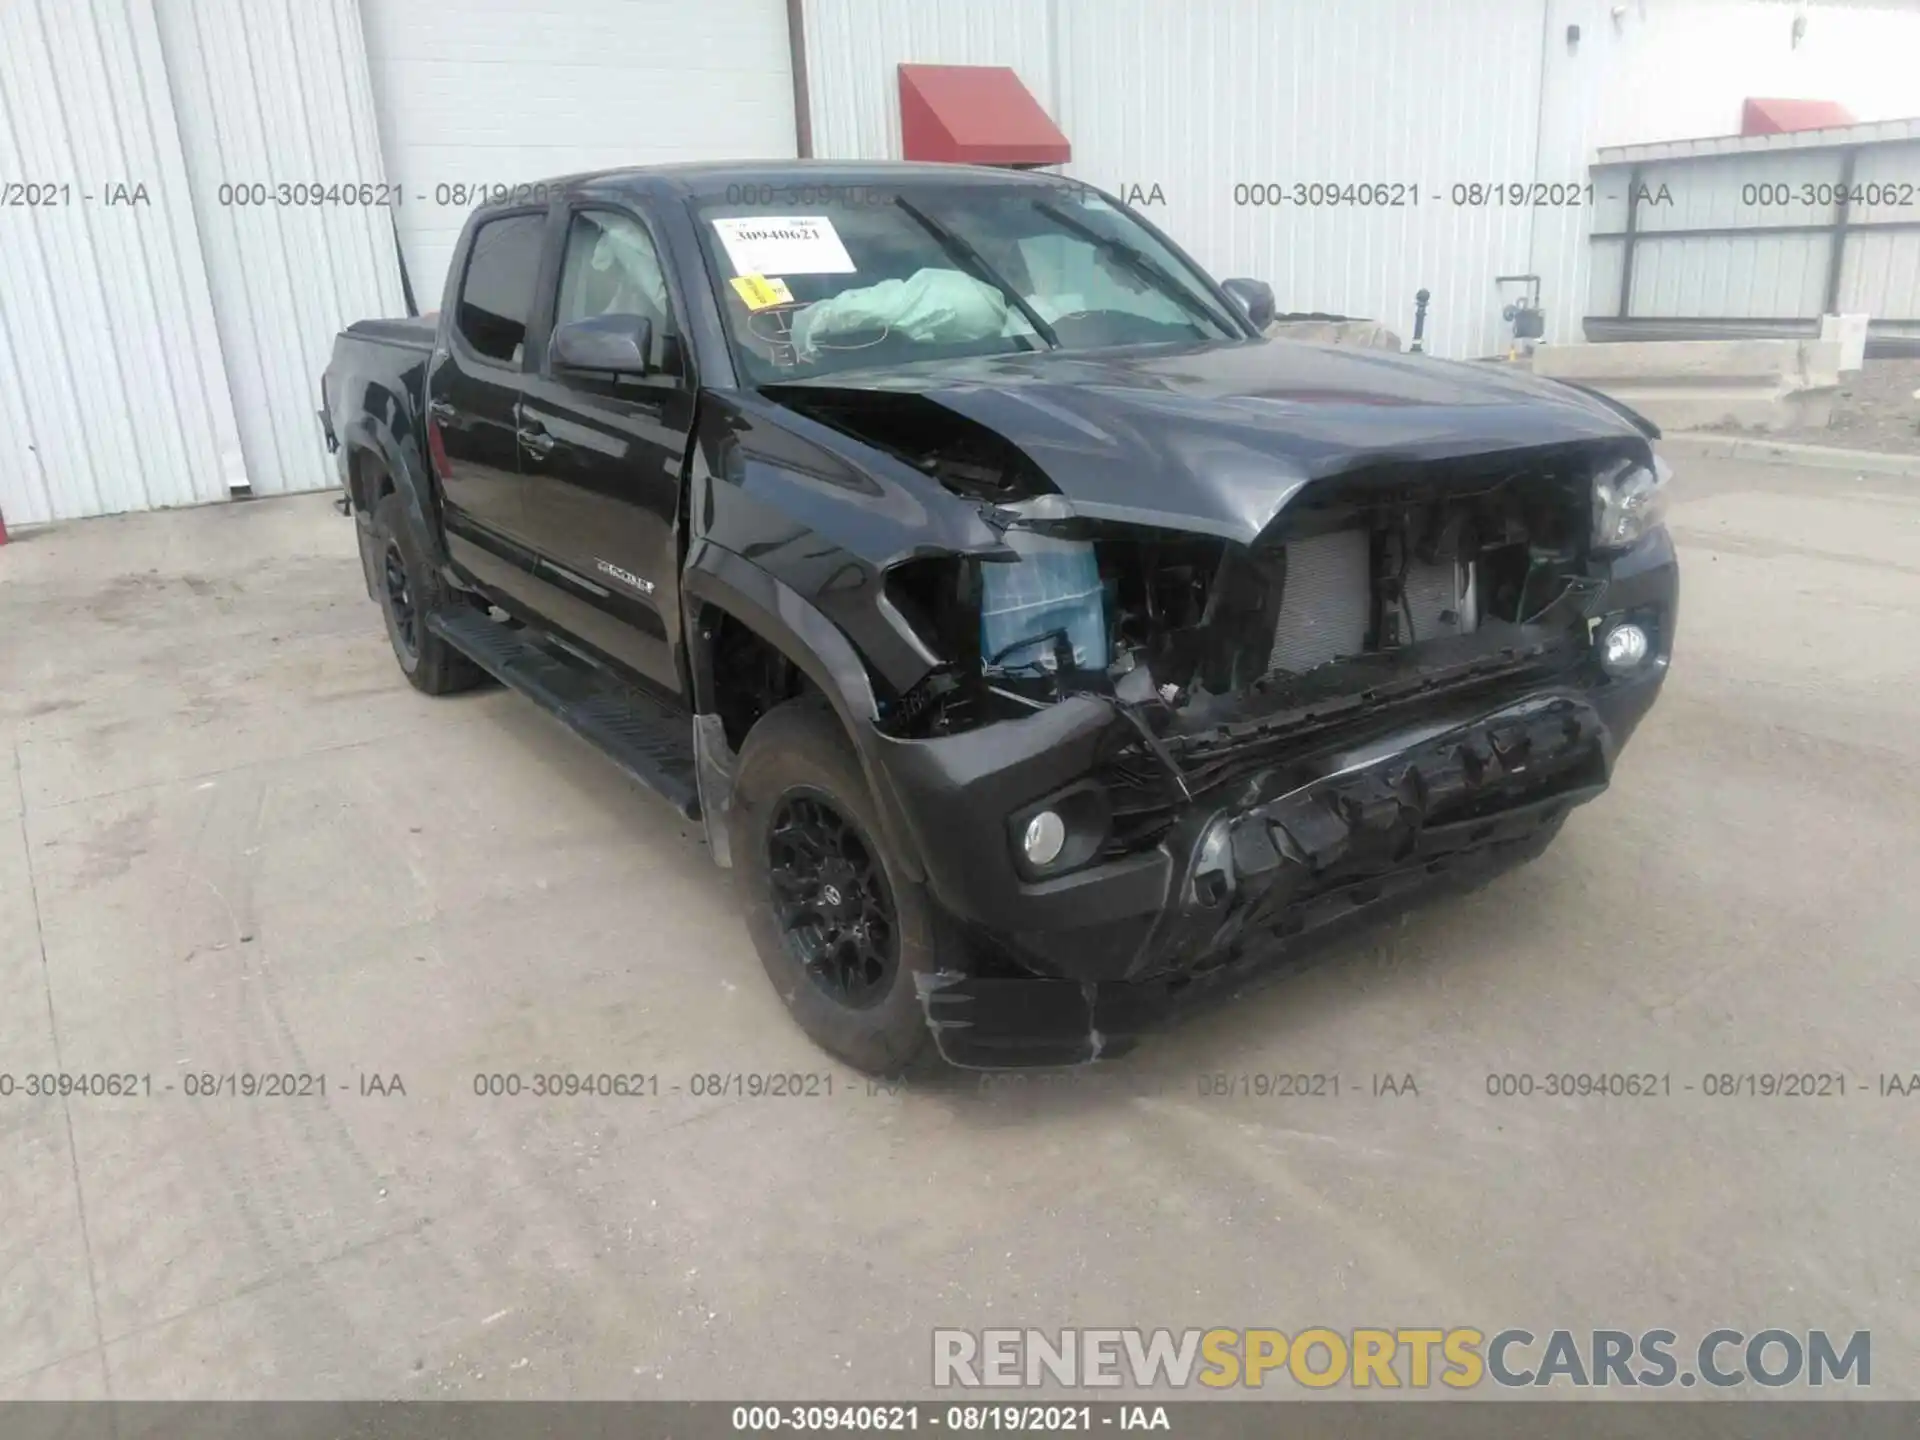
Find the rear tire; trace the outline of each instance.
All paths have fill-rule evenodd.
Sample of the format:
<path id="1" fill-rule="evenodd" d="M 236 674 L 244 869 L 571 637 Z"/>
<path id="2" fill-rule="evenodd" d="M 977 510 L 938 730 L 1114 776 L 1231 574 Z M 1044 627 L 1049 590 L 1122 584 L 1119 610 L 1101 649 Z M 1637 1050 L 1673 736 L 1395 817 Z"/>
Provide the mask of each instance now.
<path id="1" fill-rule="evenodd" d="M 852 747 L 832 711 L 816 697 L 786 701 L 762 717 L 748 734 L 736 769 L 729 832 L 734 875 L 750 935 L 770 980 L 796 1022 L 822 1049 L 864 1072 L 892 1078 L 930 1058 L 931 1036 L 913 977 L 936 968 L 936 917 L 925 891 L 906 877 L 885 844 L 871 795 Z"/>
<path id="2" fill-rule="evenodd" d="M 405 503 L 397 493 L 390 492 L 379 499 L 373 511 L 375 558 L 375 587 L 395 656 L 411 685 L 425 693 L 438 696 L 474 688 L 484 677 L 484 671 L 427 627 L 428 616 L 462 602 L 450 593 L 441 575 L 421 551 L 407 517 Z"/>

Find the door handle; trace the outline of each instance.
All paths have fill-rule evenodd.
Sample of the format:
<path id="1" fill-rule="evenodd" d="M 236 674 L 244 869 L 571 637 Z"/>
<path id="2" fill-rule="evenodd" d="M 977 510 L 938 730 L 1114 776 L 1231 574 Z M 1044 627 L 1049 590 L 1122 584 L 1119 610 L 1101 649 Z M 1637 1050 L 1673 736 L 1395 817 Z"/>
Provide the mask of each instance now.
<path id="1" fill-rule="evenodd" d="M 435 400 L 428 405 L 427 409 L 429 418 L 445 426 L 456 424 L 460 414 L 453 405 L 443 400 Z"/>
<path id="2" fill-rule="evenodd" d="M 536 424 L 531 426 L 523 426 L 517 430 L 517 437 L 520 444 L 537 458 L 544 458 L 553 451 L 557 443 L 553 436 Z"/>

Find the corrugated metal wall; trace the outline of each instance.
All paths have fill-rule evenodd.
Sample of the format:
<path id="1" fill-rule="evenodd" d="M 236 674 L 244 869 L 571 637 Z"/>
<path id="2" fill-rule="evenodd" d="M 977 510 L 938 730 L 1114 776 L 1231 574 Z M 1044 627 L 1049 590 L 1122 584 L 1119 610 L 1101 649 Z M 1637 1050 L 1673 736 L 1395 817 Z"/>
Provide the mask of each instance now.
<path id="1" fill-rule="evenodd" d="M 1170 7 L 1155 0 L 1057 0 L 1061 122 L 1076 146 L 1070 172 L 1109 188 L 1159 184 L 1167 204 L 1145 210 L 1216 275 L 1254 275 L 1273 284 L 1282 311 L 1330 311 L 1376 318 L 1410 335 L 1416 290 L 1431 288 L 1428 348 L 1449 357 L 1492 353 L 1502 344 L 1494 276 L 1528 269 L 1531 213 L 1515 206 L 1453 203 L 1453 185 L 1531 179 L 1538 108 L 1542 5 L 1534 0 L 1229 0 Z M 1294 203 L 1294 183 L 1382 186 L 1409 204 Z M 1258 204 L 1236 187 L 1271 183 L 1282 204 Z"/>
<path id="2" fill-rule="evenodd" d="M 796 153 L 792 80 L 784 0 L 493 0 L 361 0 L 369 64 L 389 176 L 404 186 L 407 199 L 397 215 L 416 297 L 424 310 L 439 305 L 448 263 L 476 197 L 464 190 L 534 181 L 592 169 L 725 158 L 792 156 Z"/>
<path id="3" fill-rule="evenodd" d="M 1909 6 L 1714 0 L 1204 0 L 805 0 L 815 153 L 874 158 L 899 155 L 896 67 L 901 62 L 1012 65 L 1074 143 L 1070 173 L 1116 190 L 1159 185 L 1165 203 L 1142 208 L 1217 274 L 1253 274 L 1273 282 L 1283 309 L 1321 309 L 1382 319 L 1407 332 L 1415 288 L 1433 289 L 1429 349 L 1446 356 L 1497 353 L 1509 334 L 1499 312 L 1523 288 L 1495 284 L 1497 274 L 1538 274 L 1550 341 L 1578 342 L 1590 287 L 1588 232 L 1607 194 L 1576 204 L 1454 203 L 1454 184 L 1533 182 L 1564 189 L 1623 177 L 1588 173 L 1600 143 L 1730 131 L 1746 93 L 1867 95 L 1871 104 L 1914 91 L 1898 57 L 1920 45 L 1920 12 Z M 1419 209 L 1235 205 L 1234 185 L 1263 180 L 1349 183 L 1418 180 Z M 1897 303 L 1905 253 L 1877 235 L 1849 254 L 1847 292 L 1861 304 Z M 1806 11 L 1805 42 L 1794 41 L 1791 20 Z M 1878 288 L 1891 265 L 1893 300 Z"/>
<path id="4" fill-rule="evenodd" d="M 167 90 L 152 0 L 11 0 L 0 7 L 0 184 L 16 186 L 0 205 L 0 436 L 0 513 L 10 525 L 219 499 L 245 476 L 179 136 Z"/>
<path id="5" fill-rule="evenodd" d="M 1224 0 L 1178 5 L 1140 0 L 808 0 L 806 33 L 816 155 L 878 157 L 899 155 L 896 66 L 902 62 L 1012 65 L 1074 143 L 1069 173 L 1128 197 L 1217 275 L 1254 275 L 1273 283 L 1282 310 L 1323 310 L 1379 318 L 1410 334 L 1415 290 L 1432 289 L 1428 347 L 1447 356 L 1493 353 L 1503 339 L 1495 275 L 1529 269 L 1532 217 L 1524 207 L 1452 203 L 1454 183 L 1517 181 L 1534 177 L 1545 0 Z M 1293 204 L 1293 183 L 1400 183 L 1401 205 Z"/>
<path id="6" fill-rule="evenodd" d="M 334 482 L 316 433 L 317 381 L 336 331 L 351 319 L 403 308 L 389 214 L 278 185 L 378 184 L 383 176 L 355 0 L 164 0 L 72 0 L 11 0 L 0 8 L 0 182 L 53 188 L 50 205 L 39 189 L 5 195 L 0 217 L 0 515 L 16 524 L 217 500 L 248 484 L 257 493 L 319 488 Z"/>
<path id="7" fill-rule="evenodd" d="M 1657 0 L 1622 6 L 1607 0 L 1551 0 L 1541 123 L 1541 175 L 1587 171 L 1600 147 L 1673 141 L 1682 137 L 1731 135 L 1738 128 L 1742 102 L 1749 95 L 1824 96 L 1843 99 L 1866 119 L 1920 112 L 1920 95 L 1904 57 L 1920 49 L 1920 8 L 1890 4 L 1784 3 L 1780 0 Z M 1622 167 L 1595 170 L 1596 207 L 1573 215 L 1546 211 L 1535 216 L 1534 269 L 1543 275 L 1551 343 L 1577 343 L 1586 337 L 1584 319 L 1597 303 L 1610 316 L 1619 280 L 1620 246 L 1587 244 L 1588 232 L 1618 229 L 1624 220 L 1627 173 Z M 1740 283 L 1732 271 L 1699 278 L 1717 286 L 1733 312 L 1757 315 L 1800 282 L 1807 246 L 1803 239 L 1797 247 L 1768 240 L 1753 256 L 1751 294 L 1725 288 Z M 1881 263 L 1899 259 L 1881 235 L 1860 245 L 1862 289 L 1849 277 L 1847 293 L 1874 313 L 1885 313 L 1886 300 L 1871 288 Z M 1652 272 L 1634 282 L 1671 295 L 1680 278 L 1674 267 L 1688 242 L 1669 240 Z M 1690 214 L 1732 215 L 1723 202 L 1686 200 Z M 1650 225 L 1680 225 L 1675 215 L 1649 212 Z M 1761 224 L 1761 215 L 1751 214 L 1728 224 Z M 1806 20 L 1798 42 L 1792 26 L 1796 15 Z"/>
<path id="8" fill-rule="evenodd" d="M 1840 193 L 1861 195 L 1861 203 L 1847 205 L 1834 310 L 1869 314 L 1877 329 L 1910 331 L 1920 319 L 1920 228 L 1912 228 L 1914 206 L 1920 197 L 1920 120 L 1789 135 L 1717 139 L 1602 150 L 1595 174 L 1612 178 L 1603 188 L 1616 197 L 1595 209 L 1588 315 L 1606 320 L 1805 321 L 1810 326 L 1826 311 Z M 1629 222 L 1633 228 L 1630 280 L 1625 275 Z M 1763 233 L 1773 227 L 1809 227 L 1794 233 Z M 1628 196 L 1636 190 L 1643 197 L 1629 216 Z"/>
<path id="9" fill-rule="evenodd" d="M 192 202 L 210 267 L 211 289 L 253 492 L 307 491 L 337 483 L 317 429 L 318 381 L 338 330 L 359 317 L 404 313 L 392 220 L 383 200 L 384 174 L 356 0 L 162 0 L 159 31 L 182 135 Z"/>
<path id="10" fill-rule="evenodd" d="M 1894 232 L 1853 231 L 1849 236 L 1843 260 L 1840 310 L 1871 315 L 1888 330 L 1920 335 L 1920 230 Z M 1851 207 L 1849 222 L 1908 221 L 1920 215 L 1920 122 L 1907 126 L 1915 137 L 1910 143 L 1878 145 L 1859 154 L 1853 180 L 1862 186 L 1880 186 L 1879 203 Z"/>
<path id="11" fill-rule="evenodd" d="M 1538 121 L 1535 177 L 1542 182 L 1585 184 L 1589 179 L 1597 129 L 1603 122 L 1614 80 L 1630 47 L 1644 42 L 1649 12 L 1633 6 L 1616 20 L 1614 0 L 1549 0 L 1541 62 L 1544 97 Z M 1546 340 L 1551 343 L 1579 342 L 1590 252 L 1587 242 L 1593 206 L 1584 203 L 1576 208 L 1547 207 L 1533 211 L 1530 262 L 1524 269 L 1540 276 L 1541 301 L 1546 313 Z M 1569 44 L 1568 30 L 1577 25 L 1579 42 Z"/>

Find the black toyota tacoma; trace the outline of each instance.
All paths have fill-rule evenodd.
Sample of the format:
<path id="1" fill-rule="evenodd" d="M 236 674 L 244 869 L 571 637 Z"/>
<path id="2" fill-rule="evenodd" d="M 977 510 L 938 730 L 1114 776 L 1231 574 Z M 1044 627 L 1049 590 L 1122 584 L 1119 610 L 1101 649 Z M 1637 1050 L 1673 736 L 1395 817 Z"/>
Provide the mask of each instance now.
<path id="1" fill-rule="evenodd" d="M 1652 426 L 1603 398 L 1491 366 L 1263 339 L 1273 293 L 1259 281 L 1213 281 L 1170 239 L 1109 195 L 1059 176 L 957 167 L 791 163 L 616 170 L 526 188 L 470 217 L 436 318 L 357 322 L 339 337 L 322 384 L 322 423 L 355 521 L 367 585 L 410 682 L 438 695 L 493 677 L 537 700 L 702 826 L 714 860 L 734 870 L 747 927 L 768 974 L 798 1022 L 824 1049 L 869 1072 L 899 1073 L 932 1044 L 957 1065 L 1072 1064 L 1116 1053 L 1194 996 L 1219 992 L 1305 942 L 1439 888 L 1470 885 L 1543 850 L 1573 808 L 1597 796 L 1665 677 L 1676 623 L 1677 577 Z"/>

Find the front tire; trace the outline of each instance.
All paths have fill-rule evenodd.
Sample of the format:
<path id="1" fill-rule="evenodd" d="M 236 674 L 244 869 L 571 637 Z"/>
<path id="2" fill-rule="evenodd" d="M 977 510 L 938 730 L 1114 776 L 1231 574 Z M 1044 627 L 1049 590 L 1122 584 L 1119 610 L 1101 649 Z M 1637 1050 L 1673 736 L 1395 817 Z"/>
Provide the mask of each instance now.
<path id="1" fill-rule="evenodd" d="M 407 517 L 404 500 L 392 491 L 380 498 L 373 511 L 376 598 L 380 604 L 396 659 L 413 687 L 433 696 L 473 689 L 484 677 L 484 671 L 427 627 L 428 616 L 459 601 L 451 597 L 442 578 L 421 551 Z"/>
<path id="2" fill-rule="evenodd" d="M 823 1049 L 867 1074 L 900 1076 L 928 1057 L 932 1042 L 913 976 L 935 969 L 935 915 L 924 890 L 906 877 L 884 843 L 870 792 L 850 744 L 831 710 L 817 698 L 802 698 L 779 705 L 756 722 L 742 748 L 734 783 L 729 832 L 735 879 L 750 933 L 767 975 L 796 1022 Z"/>

